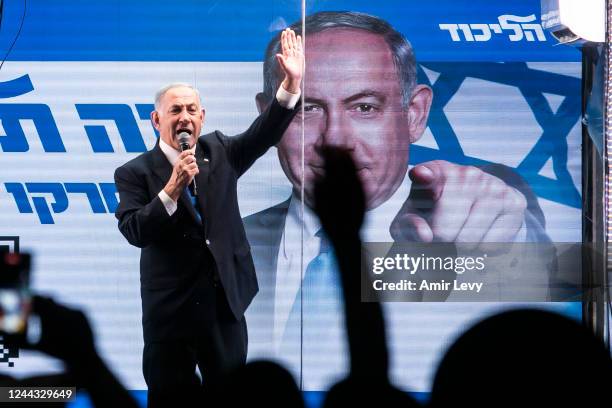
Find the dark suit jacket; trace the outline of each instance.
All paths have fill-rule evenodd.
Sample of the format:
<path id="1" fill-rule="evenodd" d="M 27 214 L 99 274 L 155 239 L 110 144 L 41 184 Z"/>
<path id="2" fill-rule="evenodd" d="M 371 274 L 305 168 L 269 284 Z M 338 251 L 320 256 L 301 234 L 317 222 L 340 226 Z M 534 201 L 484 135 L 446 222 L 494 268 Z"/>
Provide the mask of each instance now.
<path id="1" fill-rule="evenodd" d="M 245 133 L 230 138 L 218 131 L 199 137 L 196 158 L 200 173 L 195 177 L 199 193 L 198 197 L 203 216 L 202 224 L 198 220 L 188 195 L 185 191 L 179 199 L 177 211 L 170 217 L 158 196 L 170 177 L 172 168 L 158 144 L 150 151 L 146 152 L 115 170 L 115 182 L 121 198 L 116 212 L 121 232 L 131 244 L 141 248 L 140 269 L 144 340 L 158 340 L 189 335 L 202 311 L 199 304 L 192 301 L 198 282 L 206 271 L 207 260 L 212 253 L 213 267 L 220 280 L 232 313 L 239 320 L 259 289 L 249 246 L 239 212 L 237 197 L 237 180 L 267 149 L 278 142 L 297 111 L 282 108 L 275 99 L 269 108 L 261 114 Z"/>

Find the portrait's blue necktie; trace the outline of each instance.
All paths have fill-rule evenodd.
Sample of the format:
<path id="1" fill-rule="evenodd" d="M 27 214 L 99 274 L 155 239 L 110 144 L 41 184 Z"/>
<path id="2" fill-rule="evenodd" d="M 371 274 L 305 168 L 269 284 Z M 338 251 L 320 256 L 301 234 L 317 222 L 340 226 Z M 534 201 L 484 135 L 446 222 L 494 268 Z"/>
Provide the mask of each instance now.
<path id="1" fill-rule="evenodd" d="M 303 290 L 304 324 L 309 326 L 309 328 L 316 329 L 316 325 L 317 317 L 330 311 L 329 305 L 332 305 L 338 293 L 339 283 L 333 249 L 324 233 L 321 229 L 316 235 L 321 238 L 319 252 L 317 256 L 309 262 L 305 272 L 302 286 Z"/>
<path id="2" fill-rule="evenodd" d="M 287 345 L 287 349 L 298 350 L 302 353 L 303 373 L 305 378 L 315 375 L 313 371 L 320 367 L 325 367 L 326 354 L 342 352 L 343 341 L 340 339 L 343 321 L 342 316 L 342 296 L 337 268 L 333 248 L 321 229 L 316 235 L 321 237 L 319 252 L 307 265 L 301 287 L 296 296 L 284 330 L 283 342 L 288 344 L 281 346 L 281 351 Z"/>

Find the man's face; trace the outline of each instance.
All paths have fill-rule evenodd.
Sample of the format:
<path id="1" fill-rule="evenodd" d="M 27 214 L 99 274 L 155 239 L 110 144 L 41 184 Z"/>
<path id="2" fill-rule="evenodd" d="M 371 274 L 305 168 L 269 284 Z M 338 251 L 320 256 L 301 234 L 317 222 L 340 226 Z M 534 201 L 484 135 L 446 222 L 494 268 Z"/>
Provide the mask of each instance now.
<path id="1" fill-rule="evenodd" d="M 410 143 L 419 138 L 424 129 L 431 99 L 431 89 L 422 86 L 417 88 L 424 94 L 415 108 L 412 101 L 407 109 L 403 109 L 400 84 L 389 47 L 381 36 L 357 29 L 334 28 L 308 36 L 305 52 L 306 57 L 304 122 L 305 144 L 305 172 L 304 177 L 306 202 L 311 206 L 313 201 L 313 180 L 322 170 L 322 160 L 317 148 L 324 146 L 335 146 L 350 150 L 365 191 L 367 208 L 374 208 L 386 201 L 398 188 L 406 174 Z M 277 147 L 282 168 L 296 190 L 301 188 L 301 149 L 302 121 L 299 113 L 295 118 Z"/>
<path id="2" fill-rule="evenodd" d="M 151 113 L 151 118 L 155 128 L 159 131 L 161 139 L 168 144 L 178 150 L 180 150 L 177 139 L 177 135 L 182 132 L 186 132 L 190 134 L 189 146 L 194 145 L 200 133 L 202 124 L 204 120 L 204 112 L 200 104 L 199 98 L 193 89 L 186 87 L 176 87 L 168 90 L 161 98 L 159 109 Z"/>

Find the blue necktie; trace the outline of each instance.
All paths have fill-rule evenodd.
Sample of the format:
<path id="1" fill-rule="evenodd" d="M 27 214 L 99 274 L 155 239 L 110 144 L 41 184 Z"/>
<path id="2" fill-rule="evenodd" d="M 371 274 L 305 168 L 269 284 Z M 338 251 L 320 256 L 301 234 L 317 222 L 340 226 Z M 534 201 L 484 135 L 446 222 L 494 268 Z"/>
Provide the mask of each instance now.
<path id="1" fill-rule="evenodd" d="M 302 352 L 303 378 L 317 377 L 317 369 L 326 367 L 326 359 L 330 352 L 334 355 L 345 352 L 341 337 L 343 321 L 340 283 L 333 249 L 324 233 L 321 229 L 316 235 L 321 237 L 319 252 L 317 256 L 311 260 L 307 266 L 301 288 L 298 292 L 290 312 L 283 337 L 283 342 L 289 343 L 281 347 L 281 352 L 291 350 L 295 353 Z"/>
<path id="2" fill-rule="evenodd" d="M 330 312 L 330 305 L 332 305 L 338 294 L 339 284 L 335 259 L 332 247 L 324 233 L 320 230 L 316 235 L 321 237 L 319 253 L 308 265 L 306 269 L 302 286 L 303 291 L 304 323 L 306 332 L 306 325 L 310 329 L 316 329 L 318 317 Z"/>
<path id="3" fill-rule="evenodd" d="M 195 211 L 195 213 L 197 217 L 200 222 L 202 221 L 201 211 L 197 196 L 193 195 L 191 184 L 190 184 L 187 189 L 187 193 L 190 198 L 193 207 Z"/>

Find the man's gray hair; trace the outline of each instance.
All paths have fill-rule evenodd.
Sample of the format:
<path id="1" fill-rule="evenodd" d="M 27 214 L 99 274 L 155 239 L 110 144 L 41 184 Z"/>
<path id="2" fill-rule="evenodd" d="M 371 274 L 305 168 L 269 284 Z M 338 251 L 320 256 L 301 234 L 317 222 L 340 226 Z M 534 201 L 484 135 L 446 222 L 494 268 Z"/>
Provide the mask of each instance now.
<path id="1" fill-rule="evenodd" d="M 307 36 L 319 32 L 334 28 L 347 28 L 367 31 L 382 36 L 392 53 L 394 64 L 400 81 L 402 96 L 402 107 L 407 108 L 413 88 L 416 84 L 416 59 L 411 45 L 408 40 L 388 23 L 380 18 L 363 13 L 340 11 L 334 12 L 319 12 L 305 17 L 305 31 Z M 269 42 L 266 52 L 264 63 L 264 95 L 269 99 L 273 98 L 280 83 L 280 68 L 274 54 L 280 53 L 280 33 Z M 297 21 L 289 27 L 300 35 L 302 27 L 301 21 Z"/>
<path id="2" fill-rule="evenodd" d="M 178 82 L 176 83 L 172 83 L 164 86 L 157 91 L 155 95 L 155 103 L 154 101 L 155 110 L 158 111 L 160 106 L 160 102 L 164 95 L 171 89 L 184 87 L 192 89 L 195 93 L 201 105 L 201 100 L 199 91 L 193 86 L 189 84 L 185 83 Z"/>

